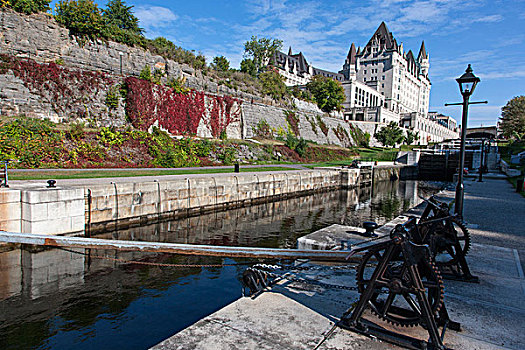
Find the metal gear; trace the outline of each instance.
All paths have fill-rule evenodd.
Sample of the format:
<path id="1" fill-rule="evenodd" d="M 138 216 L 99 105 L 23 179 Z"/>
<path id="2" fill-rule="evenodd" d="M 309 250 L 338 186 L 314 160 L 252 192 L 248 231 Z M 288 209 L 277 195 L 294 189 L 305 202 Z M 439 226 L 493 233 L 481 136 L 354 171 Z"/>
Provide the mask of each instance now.
<path id="1" fill-rule="evenodd" d="M 411 283 L 406 264 L 399 251 L 394 258 L 389 264 L 383 276 L 379 276 L 383 281 L 387 281 L 387 287 L 379 288 L 375 291 L 373 296 L 370 300 L 369 304 L 373 313 L 390 323 L 402 326 L 415 326 L 419 324 L 424 324 L 424 318 L 421 312 L 417 298 L 415 300 L 415 288 Z M 438 270 L 433 262 L 426 259 L 418 264 L 418 268 L 427 296 L 431 309 L 434 314 L 438 313 L 443 303 L 444 291 L 443 281 Z M 361 263 L 358 268 L 356 276 L 357 282 L 357 289 L 362 294 L 367 286 L 375 269 L 371 264 L 371 260 L 375 260 L 373 266 L 377 261 L 381 261 L 385 249 L 377 249 L 367 252 L 363 257 Z"/>
<path id="2" fill-rule="evenodd" d="M 447 266 L 456 265 L 458 262 L 458 255 L 466 256 L 470 249 L 471 245 L 471 239 L 469 231 L 463 222 L 457 218 L 449 218 L 429 225 L 425 229 L 434 231 L 430 236 L 431 242 L 427 242 L 431 247 L 432 254 L 437 266 Z M 456 240 L 460 244 L 457 248 Z"/>

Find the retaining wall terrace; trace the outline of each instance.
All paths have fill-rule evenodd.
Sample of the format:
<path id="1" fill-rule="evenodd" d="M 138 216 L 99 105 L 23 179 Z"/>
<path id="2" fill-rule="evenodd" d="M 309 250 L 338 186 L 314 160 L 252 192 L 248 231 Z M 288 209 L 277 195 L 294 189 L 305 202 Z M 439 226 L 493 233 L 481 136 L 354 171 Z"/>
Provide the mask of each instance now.
<path id="1" fill-rule="evenodd" d="M 82 104 L 73 105 L 66 100 L 52 99 L 27 87 L 24 82 L 10 71 L 0 74 L 0 114 L 7 115 L 25 114 L 32 117 L 46 118 L 56 122 L 77 120 L 100 126 L 111 126 L 122 127 L 128 124 L 125 114 L 123 98 L 115 109 L 110 111 L 105 104 L 106 95 L 111 86 L 121 83 L 125 76 L 138 76 L 145 65 L 164 70 L 168 78 L 186 77 L 186 86 L 193 89 L 219 95 L 230 95 L 242 100 L 241 119 L 226 129 L 229 138 L 249 138 L 254 136 L 254 131 L 261 120 L 265 120 L 275 130 L 282 128 L 286 131 L 288 123 L 284 111 L 289 108 L 281 106 L 269 98 L 219 85 L 216 81 L 187 65 L 163 58 L 139 47 L 133 47 L 110 41 L 95 40 L 86 42 L 82 45 L 52 18 L 46 14 L 21 15 L 9 9 L 0 9 L 0 53 L 23 58 L 30 58 L 40 63 L 60 61 L 63 66 L 72 69 L 98 71 L 106 73 L 111 77 L 113 84 L 105 83 L 89 96 L 84 96 Z M 349 123 L 338 116 L 327 116 L 314 104 L 298 100 L 294 100 L 295 110 L 299 120 L 299 136 L 321 144 L 332 144 L 347 147 L 355 143 L 351 138 L 336 135 L 335 131 L 340 125 L 350 136 L 351 132 Z M 365 122 L 353 122 L 351 124 L 372 135 L 385 124 Z M 202 120 L 196 133 L 201 137 L 210 137 L 210 131 Z M 317 116 L 321 116 L 327 127 L 326 136 L 322 131 L 317 121 Z M 120 74 L 120 56 L 122 52 L 122 74 Z M 377 145 L 375 140 L 372 136 L 371 145 Z M 69 82 L 73 91 L 75 82 Z"/>

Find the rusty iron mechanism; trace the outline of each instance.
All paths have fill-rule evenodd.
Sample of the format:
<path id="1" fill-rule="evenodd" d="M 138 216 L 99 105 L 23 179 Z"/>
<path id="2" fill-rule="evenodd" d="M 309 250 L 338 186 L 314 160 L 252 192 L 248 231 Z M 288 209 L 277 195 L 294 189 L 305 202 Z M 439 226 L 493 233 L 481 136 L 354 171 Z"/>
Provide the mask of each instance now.
<path id="1" fill-rule="evenodd" d="M 429 245 L 433 257 L 444 279 L 448 279 L 459 280 L 468 282 L 479 283 L 479 278 L 471 274 L 466 258 L 471 246 L 471 239 L 470 234 L 465 224 L 458 215 L 450 213 L 450 209 L 447 203 L 441 202 L 433 196 L 425 200 L 426 206 L 415 228 L 417 232 L 413 238 L 420 244 L 425 244 Z"/>
<path id="2" fill-rule="evenodd" d="M 348 257 L 362 255 L 359 265 L 355 266 L 356 272 L 356 286 L 335 286 L 313 280 L 307 280 L 294 277 L 294 273 L 299 267 L 269 266 L 255 265 L 245 270 L 242 279 L 243 286 L 249 290 L 249 295 L 256 296 L 281 279 L 316 284 L 326 288 L 341 288 L 359 291 L 360 297 L 356 305 L 345 312 L 337 326 L 411 349 L 446 349 L 443 343 L 444 336 L 447 329 L 461 331 L 460 323 L 450 320 L 444 301 L 444 291 L 443 274 L 446 278 L 470 282 L 479 282 L 478 278 L 471 274 L 465 257 L 470 247 L 470 235 L 464 223 L 455 215 L 451 215 L 447 204 L 431 197 L 425 200 L 427 204 L 420 218 L 410 217 L 404 224 L 396 226 L 388 236 L 377 236 L 373 232 L 378 225 L 370 222 L 365 223 L 368 239 L 351 247 Z M 427 341 L 411 337 L 399 332 L 391 331 L 371 321 L 363 316 L 368 307 L 373 315 L 395 326 L 407 327 L 420 326 L 427 330 L 429 337 Z"/>
<path id="3" fill-rule="evenodd" d="M 443 343 L 446 328 L 460 331 L 460 324 L 450 320 L 443 300 L 444 294 L 444 286 L 439 270 L 434 262 L 433 255 L 428 245 L 415 243 L 414 237 L 417 232 L 418 225 L 415 218 L 411 218 L 405 224 L 396 226 L 392 231 L 388 240 L 361 249 L 367 249 L 358 268 L 356 276 L 360 298 L 353 310 L 347 311 L 341 321 L 340 326 L 355 332 L 376 337 L 391 343 L 411 349 L 446 349 Z M 379 318 L 394 325 L 406 327 L 420 325 L 429 332 L 429 341 L 422 340 L 389 330 L 363 317 L 364 312 L 368 308 Z M 442 333 L 438 331 L 442 326 Z"/>

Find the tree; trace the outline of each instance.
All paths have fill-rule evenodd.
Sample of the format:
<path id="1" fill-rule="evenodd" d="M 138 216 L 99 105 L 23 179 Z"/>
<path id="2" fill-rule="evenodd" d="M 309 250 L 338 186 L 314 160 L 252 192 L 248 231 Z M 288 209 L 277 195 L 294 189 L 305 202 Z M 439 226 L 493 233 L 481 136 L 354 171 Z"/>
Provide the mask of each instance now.
<path id="1" fill-rule="evenodd" d="M 215 70 L 224 72 L 229 70 L 229 64 L 230 64 L 226 57 L 222 56 L 218 56 L 213 59 L 213 61 L 212 66 Z"/>
<path id="2" fill-rule="evenodd" d="M 113 26 L 117 27 L 122 30 L 126 30 L 139 35 L 143 33 L 143 29 L 138 26 L 139 20 L 134 14 L 132 10 L 133 6 L 126 6 L 125 2 L 118 0 L 110 0 L 107 5 L 105 10 L 103 10 L 103 14 L 102 16 L 107 26 Z"/>
<path id="3" fill-rule="evenodd" d="M 240 64 L 240 71 L 248 74 L 254 77 L 256 76 L 257 72 L 254 62 L 250 59 L 243 59 Z"/>
<path id="4" fill-rule="evenodd" d="M 341 107 L 341 105 L 345 100 L 345 94 L 342 85 L 338 82 L 330 78 L 319 75 L 313 77 L 306 87 L 312 94 L 319 108 L 323 111 L 328 113 Z"/>
<path id="5" fill-rule="evenodd" d="M 414 132 L 410 130 L 407 130 L 406 132 L 406 136 L 404 137 L 404 141 L 407 145 L 411 145 L 415 141 L 419 139 L 419 134 L 418 132 Z"/>
<path id="6" fill-rule="evenodd" d="M 245 58 L 250 58 L 253 62 L 255 66 L 255 69 L 258 74 L 264 72 L 267 66 L 273 58 L 276 52 L 282 48 L 282 40 L 277 39 L 265 38 L 266 37 L 260 38 L 256 36 L 252 36 L 251 40 L 246 42 L 244 46 L 245 48 Z"/>
<path id="7" fill-rule="evenodd" d="M 49 6 L 50 0 L 6 0 L 1 1 L 2 7 L 6 6 L 11 8 L 18 12 L 29 14 L 41 12 L 47 12 L 50 8 Z"/>
<path id="8" fill-rule="evenodd" d="M 515 97 L 508 101 L 506 105 L 502 109 L 499 126 L 503 133 L 507 138 L 513 137 L 519 140 L 525 136 L 525 95 Z"/>
<path id="9" fill-rule="evenodd" d="M 284 82 L 284 78 L 278 73 L 274 71 L 269 71 L 260 74 L 259 79 L 261 82 L 262 88 L 262 92 L 270 96 L 276 100 L 280 100 L 284 98 L 288 94 L 288 90 Z"/>
<path id="10" fill-rule="evenodd" d="M 76 1 L 70 0 L 60 0 L 56 6 L 56 13 L 55 17 L 57 22 L 69 29 L 71 34 L 81 36 L 86 36 L 92 38 L 100 37 L 104 26 L 104 21 L 102 17 L 101 12 L 97 5 L 91 0 L 80 0 Z"/>
<path id="11" fill-rule="evenodd" d="M 393 147 L 397 144 L 402 142 L 404 138 L 403 132 L 396 122 L 392 121 L 375 134 L 375 138 L 384 146 L 388 146 Z"/>

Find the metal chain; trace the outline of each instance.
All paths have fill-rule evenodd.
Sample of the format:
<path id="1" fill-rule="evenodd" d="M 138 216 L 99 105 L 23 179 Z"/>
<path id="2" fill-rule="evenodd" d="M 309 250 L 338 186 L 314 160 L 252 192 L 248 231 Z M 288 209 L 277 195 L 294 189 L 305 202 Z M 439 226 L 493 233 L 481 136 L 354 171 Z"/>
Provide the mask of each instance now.
<path id="1" fill-rule="evenodd" d="M 69 252 L 90 257 L 91 258 L 119 262 L 127 264 L 132 264 L 153 266 L 166 267 L 189 268 L 209 268 L 213 267 L 234 266 L 241 266 L 250 265 L 254 262 L 239 263 L 227 264 L 177 264 L 163 263 L 145 262 L 133 260 L 128 260 L 95 255 L 85 253 L 76 251 L 61 247 L 57 247 L 60 249 Z"/>
<path id="2" fill-rule="evenodd" d="M 348 290 L 357 291 L 357 287 L 352 286 L 352 287 L 337 285 L 322 282 L 306 277 L 288 276 L 285 274 L 280 274 L 274 273 L 264 270 L 259 269 L 255 267 L 247 269 L 249 270 L 261 272 L 265 273 L 268 277 L 272 278 L 276 278 L 281 277 L 279 278 L 285 279 L 291 282 L 301 283 L 305 283 L 319 286 L 323 288 L 329 289 L 333 289 Z"/>

